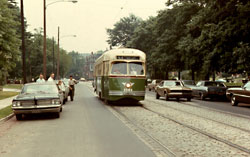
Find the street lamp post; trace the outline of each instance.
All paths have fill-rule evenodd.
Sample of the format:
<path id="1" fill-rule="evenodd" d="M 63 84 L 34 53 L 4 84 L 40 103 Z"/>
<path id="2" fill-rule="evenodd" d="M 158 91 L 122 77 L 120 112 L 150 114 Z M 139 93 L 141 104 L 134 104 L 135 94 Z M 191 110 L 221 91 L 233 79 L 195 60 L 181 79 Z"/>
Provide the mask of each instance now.
<path id="1" fill-rule="evenodd" d="M 60 27 L 58 27 L 58 47 L 57 62 L 57 73 L 56 78 L 59 79 L 61 78 L 59 77 L 60 75 L 59 76 L 60 68 L 60 57 L 59 59 L 60 55 Z M 76 37 L 76 35 L 64 35 L 66 36 L 62 36 L 61 39 L 65 37 Z"/>
<path id="2" fill-rule="evenodd" d="M 50 5 L 55 4 L 53 3 L 64 2 L 69 2 L 76 3 L 79 1 L 75 0 L 58 0 L 50 3 L 46 5 L 46 0 L 44 0 L 43 10 L 44 16 L 44 20 L 43 18 L 44 24 L 44 35 L 43 42 L 44 40 L 43 45 L 43 70 L 44 78 L 46 78 L 46 56 L 47 58 L 46 53 L 46 47 L 47 49 L 46 40 L 46 8 Z"/>
<path id="3" fill-rule="evenodd" d="M 25 50 L 26 52 L 25 47 L 25 37 L 24 22 L 24 17 L 23 4 L 23 0 L 21 0 L 21 24 L 22 30 L 21 28 L 22 32 L 21 30 L 22 34 L 22 56 L 23 68 L 22 66 L 23 72 L 23 83 L 25 84 L 27 82 L 26 75 L 26 67 L 25 54 Z"/>

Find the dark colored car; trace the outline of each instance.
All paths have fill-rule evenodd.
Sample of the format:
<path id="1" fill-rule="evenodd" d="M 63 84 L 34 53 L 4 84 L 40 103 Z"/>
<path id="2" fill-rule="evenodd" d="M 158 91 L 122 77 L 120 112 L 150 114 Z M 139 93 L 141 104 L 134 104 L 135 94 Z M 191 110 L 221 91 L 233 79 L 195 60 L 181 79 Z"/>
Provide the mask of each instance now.
<path id="1" fill-rule="evenodd" d="M 226 86 L 223 82 L 209 81 L 199 81 L 196 86 L 197 87 L 192 88 L 193 92 L 193 96 L 198 97 L 202 100 L 205 100 L 207 98 L 217 98 L 222 97 L 220 98 L 225 98 L 226 94 L 227 87 Z"/>
<path id="2" fill-rule="evenodd" d="M 246 83 L 243 87 L 239 88 L 230 88 L 227 90 L 226 95 L 229 100 L 231 100 L 231 104 L 234 106 L 237 106 L 239 102 L 240 103 L 246 103 L 250 104 L 250 82 Z"/>
<path id="3" fill-rule="evenodd" d="M 31 114 L 42 113 L 46 113 L 50 112 L 51 113 L 55 113 L 56 117 L 58 118 L 60 117 L 60 113 L 62 110 L 62 108 L 63 94 L 58 91 L 57 85 L 53 82 L 47 82 L 43 83 L 29 83 L 24 85 L 21 92 L 17 97 L 13 99 L 12 104 L 12 109 L 15 115 L 17 120 L 21 120 L 23 114 Z"/>
<path id="4" fill-rule="evenodd" d="M 166 100 L 169 100 L 169 98 L 176 98 L 178 101 L 181 98 L 187 98 L 188 101 L 191 101 L 192 96 L 192 92 L 191 88 L 185 87 L 182 82 L 183 81 L 173 80 L 164 80 L 159 83 L 155 90 L 156 94 L 156 99 L 159 99 L 161 97 L 165 97 Z"/>

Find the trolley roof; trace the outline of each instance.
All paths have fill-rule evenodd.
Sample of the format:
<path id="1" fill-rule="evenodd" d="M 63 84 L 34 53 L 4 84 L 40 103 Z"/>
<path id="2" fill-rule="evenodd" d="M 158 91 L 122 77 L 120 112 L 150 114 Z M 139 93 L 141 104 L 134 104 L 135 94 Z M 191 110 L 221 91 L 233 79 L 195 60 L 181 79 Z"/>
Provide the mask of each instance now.
<path id="1" fill-rule="evenodd" d="M 145 62 L 146 57 L 145 53 L 137 49 L 127 48 L 120 48 L 118 49 L 113 49 L 106 52 L 101 56 L 97 59 L 95 64 L 98 64 L 100 62 L 110 60 L 120 60 L 116 57 L 121 56 L 126 56 L 130 57 L 135 56 L 139 57 L 139 61 L 141 61 Z M 133 59 L 130 60 L 133 61 Z"/>

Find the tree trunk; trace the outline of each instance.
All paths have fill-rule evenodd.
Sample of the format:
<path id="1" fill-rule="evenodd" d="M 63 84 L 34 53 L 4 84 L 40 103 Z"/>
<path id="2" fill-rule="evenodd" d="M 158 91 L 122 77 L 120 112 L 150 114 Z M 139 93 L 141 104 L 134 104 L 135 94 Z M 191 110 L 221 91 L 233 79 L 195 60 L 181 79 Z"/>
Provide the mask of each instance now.
<path id="1" fill-rule="evenodd" d="M 181 78 L 181 71 L 178 71 L 178 80 L 182 79 Z"/>
<path id="2" fill-rule="evenodd" d="M 191 70 L 192 76 L 192 80 L 195 80 L 195 74 L 194 70 Z"/>
<path id="3" fill-rule="evenodd" d="M 168 71 L 167 70 L 165 76 L 167 81 L 169 78 Z"/>
<path id="4" fill-rule="evenodd" d="M 213 81 L 215 81 L 215 72 L 213 72 Z"/>

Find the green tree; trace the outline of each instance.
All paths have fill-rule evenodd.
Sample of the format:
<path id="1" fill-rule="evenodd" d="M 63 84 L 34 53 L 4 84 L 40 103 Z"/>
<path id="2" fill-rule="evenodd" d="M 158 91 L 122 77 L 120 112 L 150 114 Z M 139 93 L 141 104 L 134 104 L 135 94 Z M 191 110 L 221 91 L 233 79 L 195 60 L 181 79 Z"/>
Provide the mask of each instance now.
<path id="1" fill-rule="evenodd" d="M 8 7 L 13 5 L 6 0 L 1 0 L 0 3 L 0 59 L 0 84 L 2 84 L 5 77 L 8 76 L 9 71 L 13 69 L 16 65 L 16 61 L 20 53 L 19 48 L 21 43 L 18 35 L 17 34 L 17 27 L 18 27 L 20 23 L 14 19 L 16 19 L 16 10 L 10 8 Z"/>
<path id="2" fill-rule="evenodd" d="M 109 38 L 107 41 L 110 46 L 125 46 L 129 40 L 130 40 L 132 35 L 135 30 L 140 24 L 142 21 L 140 18 L 135 16 L 136 15 L 131 14 L 129 17 L 125 17 L 121 19 L 115 24 L 113 29 L 107 29 L 107 32 L 109 36 Z"/>

